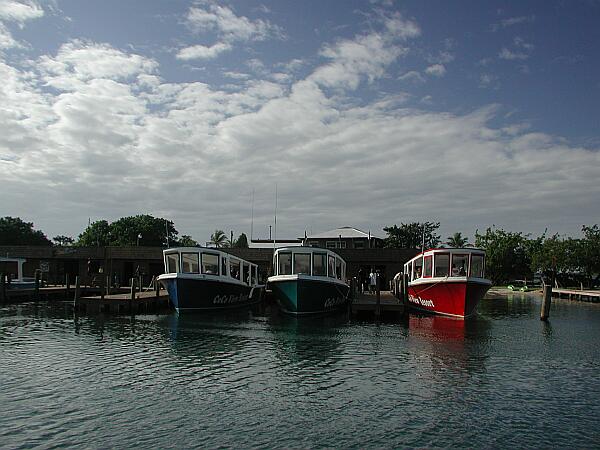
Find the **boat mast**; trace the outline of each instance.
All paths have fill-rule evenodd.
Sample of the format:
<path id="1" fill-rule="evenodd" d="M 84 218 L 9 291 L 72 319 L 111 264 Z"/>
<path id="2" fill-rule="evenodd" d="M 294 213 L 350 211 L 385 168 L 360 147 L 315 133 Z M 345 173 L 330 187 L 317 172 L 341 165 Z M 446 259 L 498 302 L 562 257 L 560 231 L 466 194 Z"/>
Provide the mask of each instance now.
<path id="1" fill-rule="evenodd" d="M 277 228 L 277 184 L 276 182 L 275 189 L 275 205 L 274 224 L 274 232 L 273 247 L 274 251 L 276 246 Z"/>

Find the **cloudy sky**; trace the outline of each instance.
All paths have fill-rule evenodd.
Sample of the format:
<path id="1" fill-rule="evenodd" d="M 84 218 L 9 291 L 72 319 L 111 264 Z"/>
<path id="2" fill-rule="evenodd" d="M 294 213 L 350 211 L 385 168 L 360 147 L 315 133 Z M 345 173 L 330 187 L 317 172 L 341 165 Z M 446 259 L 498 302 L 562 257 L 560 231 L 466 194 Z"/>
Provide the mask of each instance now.
<path id="1" fill-rule="evenodd" d="M 52 237 L 60 233 L 76 237 L 92 221 L 145 213 L 173 220 L 178 231 L 204 243 L 216 228 L 249 235 L 254 215 L 253 238 L 267 238 L 273 219 L 277 186 L 277 237 L 287 238 L 349 225 L 383 236 L 382 227 L 396 223 L 427 220 L 440 221 L 442 237 L 458 231 L 470 236 L 492 225 L 514 231 L 578 235 L 582 224 L 600 223 L 600 2 L 594 0 L 505 2 L 484 1 L 261 1 L 217 2 L 105 0 L 98 2 L 59 0 L 45 2 L 0 0 L 0 216 L 19 216 Z"/>

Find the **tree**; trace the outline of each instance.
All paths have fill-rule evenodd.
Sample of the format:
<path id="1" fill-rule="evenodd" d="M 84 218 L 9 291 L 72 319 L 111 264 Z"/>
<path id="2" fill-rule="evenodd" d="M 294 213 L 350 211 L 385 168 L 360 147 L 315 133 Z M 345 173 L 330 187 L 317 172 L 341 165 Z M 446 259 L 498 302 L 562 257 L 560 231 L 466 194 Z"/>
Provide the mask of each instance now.
<path id="1" fill-rule="evenodd" d="M 461 248 L 465 246 L 468 242 L 468 240 L 466 237 L 462 237 L 462 233 L 460 232 L 455 232 L 453 235 L 448 237 L 447 244 L 448 245 L 453 248 Z"/>
<path id="2" fill-rule="evenodd" d="M 427 222 L 422 223 L 418 222 L 408 224 L 401 223 L 401 226 L 394 225 L 390 227 L 384 227 L 383 229 L 388 235 L 384 242 L 384 246 L 388 248 L 408 248 L 421 249 L 424 240 L 425 249 L 437 247 L 440 243 L 440 236 L 435 234 L 441 223 Z"/>
<path id="3" fill-rule="evenodd" d="M 111 228 L 107 220 L 98 220 L 100 221 L 93 222 L 80 234 L 74 246 L 82 247 L 101 246 L 106 246 L 111 245 Z"/>
<path id="4" fill-rule="evenodd" d="M 531 272 L 532 255 L 535 247 L 540 245 L 543 237 L 533 240 L 529 240 L 528 237 L 518 233 L 509 232 L 501 229 L 494 229 L 488 228 L 485 234 L 475 233 L 476 246 L 486 250 L 486 272 L 495 284 L 502 284 L 516 278 L 521 278 L 531 276 Z"/>
<path id="5" fill-rule="evenodd" d="M 234 247 L 239 248 L 248 248 L 248 244 L 247 235 L 246 237 L 245 233 L 241 233 L 237 240 L 235 242 Z"/>
<path id="6" fill-rule="evenodd" d="M 8 216 L 0 218 L 0 245 L 22 245 L 45 246 L 51 246 L 52 242 L 46 237 L 42 231 L 33 229 L 33 223 L 25 222 L 21 219 Z"/>
<path id="7" fill-rule="evenodd" d="M 177 242 L 177 237 L 178 233 L 172 221 L 168 221 L 162 218 L 156 218 L 150 215 L 137 215 L 121 218 L 111 224 L 112 245 L 121 246 L 162 246 L 166 244 L 167 236 L 168 235 L 169 242 Z"/>
<path id="8" fill-rule="evenodd" d="M 182 235 L 181 239 L 178 241 L 177 245 L 187 247 L 193 247 L 198 245 L 198 242 L 191 238 L 191 236 L 187 235 Z"/>
<path id="9" fill-rule="evenodd" d="M 138 245 L 149 246 L 165 246 L 167 242 L 177 244 L 177 237 L 178 233 L 174 226 L 173 222 L 162 218 L 156 218 L 150 215 L 139 215 L 121 218 L 110 224 L 105 220 L 100 220 L 89 225 L 86 229 L 79 237 L 75 245 L 80 246 L 134 246 Z"/>
<path id="10" fill-rule="evenodd" d="M 590 285 L 592 284 L 592 280 L 596 275 L 596 280 L 599 276 L 600 272 L 600 230 L 597 224 L 590 226 L 583 226 L 582 229 L 583 236 L 578 254 L 578 258 L 580 263 L 580 267 L 590 281 Z"/>
<path id="11" fill-rule="evenodd" d="M 224 246 L 227 241 L 227 237 L 224 232 L 225 231 L 219 230 L 215 230 L 215 232 L 211 235 L 211 239 L 210 242 L 218 248 Z"/>
<path id="12" fill-rule="evenodd" d="M 70 237 L 62 235 L 59 235 L 52 238 L 52 239 L 56 245 L 61 246 L 66 246 L 71 245 L 74 243 L 74 239 Z"/>

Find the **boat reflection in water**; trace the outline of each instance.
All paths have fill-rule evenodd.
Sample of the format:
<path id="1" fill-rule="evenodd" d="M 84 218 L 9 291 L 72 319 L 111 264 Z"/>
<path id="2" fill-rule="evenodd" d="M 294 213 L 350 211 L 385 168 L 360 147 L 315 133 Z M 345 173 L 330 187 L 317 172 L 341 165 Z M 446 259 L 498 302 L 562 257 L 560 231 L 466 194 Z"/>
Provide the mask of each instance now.
<path id="1" fill-rule="evenodd" d="M 408 319 L 408 325 L 409 345 L 416 348 L 421 355 L 429 359 L 430 365 L 422 366 L 429 376 L 442 376 L 447 371 L 467 373 L 476 373 L 485 371 L 485 361 L 489 355 L 491 323 L 487 318 L 479 316 L 473 317 L 468 320 L 440 315 L 411 314 Z"/>

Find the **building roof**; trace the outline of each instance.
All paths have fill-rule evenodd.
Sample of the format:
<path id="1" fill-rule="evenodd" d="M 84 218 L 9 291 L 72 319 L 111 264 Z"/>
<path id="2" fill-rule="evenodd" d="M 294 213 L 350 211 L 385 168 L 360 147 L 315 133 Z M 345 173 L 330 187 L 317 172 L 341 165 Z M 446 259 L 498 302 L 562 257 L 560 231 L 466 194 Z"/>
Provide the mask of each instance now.
<path id="1" fill-rule="evenodd" d="M 274 248 L 297 246 L 301 246 L 303 241 L 296 239 L 291 240 L 289 239 L 276 240 L 274 245 L 272 240 L 264 239 L 266 240 L 251 240 L 249 243 L 249 248 L 259 249 L 260 248 L 271 248 L 276 247 Z"/>
<path id="2" fill-rule="evenodd" d="M 308 234 L 307 239 L 339 239 L 341 235 L 341 239 L 348 238 L 369 238 L 369 234 L 369 233 L 363 231 L 352 227 L 341 227 L 332 230 L 321 233 L 309 235 Z M 370 234 L 371 238 L 382 239 L 372 234 Z"/>

